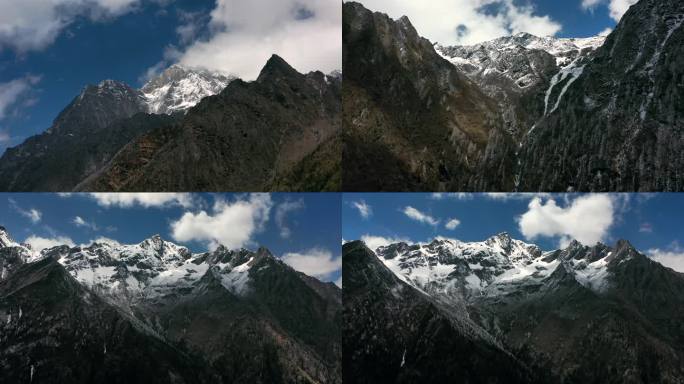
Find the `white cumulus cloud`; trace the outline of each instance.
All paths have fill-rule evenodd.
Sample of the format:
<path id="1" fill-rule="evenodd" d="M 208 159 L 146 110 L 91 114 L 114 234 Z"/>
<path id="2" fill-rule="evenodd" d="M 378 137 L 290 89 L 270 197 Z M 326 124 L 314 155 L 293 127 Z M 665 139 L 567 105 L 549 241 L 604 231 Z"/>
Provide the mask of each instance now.
<path id="1" fill-rule="evenodd" d="M 407 205 L 402 211 L 406 216 L 416 221 L 433 226 L 437 226 L 439 224 L 439 220 L 413 207 Z"/>
<path id="2" fill-rule="evenodd" d="M 111 18 L 128 12 L 138 4 L 140 0 L 19 0 L 15 1 L 3 0 L 0 4 L 0 48 L 9 47 L 21 52 L 42 49 L 53 43 L 62 31 L 80 17 L 86 17 L 94 21 Z"/>
<path id="3" fill-rule="evenodd" d="M 442 44 L 475 44 L 496 38 L 521 32 L 526 32 L 540 36 L 548 36 L 557 34 L 562 28 L 561 24 L 547 15 L 538 14 L 532 5 L 520 5 L 511 0 L 436 0 L 426 1 L 404 0 L 362 0 L 363 5 L 374 11 L 384 12 L 395 19 L 407 15 L 419 33 L 433 42 L 438 42 Z"/>
<path id="4" fill-rule="evenodd" d="M 619 22 L 622 17 L 632 5 L 636 4 L 639 0 L 582 0 L 581 5 L 583 9 L 592 11 L 598 6 L 602 4 L 607 4 L 610 15 L 611 18 Z"/>
<path id="5" fill-rule="evenodd" d="M 656 261 L 667 267 L 671 268 L 676 271 L 684 273 L 684 251 L 678 247 L 672 250 L 651 249 L 646 252 L 646 254 Z"/>
<path id="6" fill-rule="evenodd" d="M 29 244 L 34 251 L 40 252 L 40 251 L 58 246 L 65 245 L 72 247 L 76 244 L 68 237 L 64 236 L 60 236 L 49 238 L 42 237 L 34 235 L 32 235 L 24 240 L 24 243 Z"/>
<path id="7" fill-rule="evenodd" d="M 341 257 L 336 257 L 328 250 L 319 248 L 315 248 L 303 252 L 287 253 L 282 256 L 281 260 L 296 270 L 306 274 L 312 276 L 325 280 L 342 268 L 342 262 Z"/>
<path id="8" fill-rule="evenodd" d="M 540 236 L 551 237 L 559 237 L 561 248 L 574 238 L 585 245 L 592 245 L 606 237 L 610 228 L 614 221 L 615 208 L 613 198 L 603 194 L 592 194 L 577 197 L 573 200 L 569 200 L 564 206 L 560 206 L 552 197 L 545 201 L 539 197 L 533 198 L 528 206 L 528 211 L 521 215 L 518 219 L 519 228 L 521 232 L 527 239 L 532 240 Z"/>
<path id="9" fill-rule="evenodd" d="M 136 206 L 140 206 L 145 208 L 158 207 L 181 206 L 187 208 L 193 206 L 193 200 L 191 195 L 186 193 L 91 193 L 87 195 L 96 201 L 99 206 L 106 207 L 111 207 L 130 208 Z"/>
<path id="10" fill-rule="evenodd" d="M 217 0 L 215 9 L 211 12 L 209 25 L 214 34 L 207 40 L 199 40 L 189 44 L 180 55 L 179 63 L 190 66 L 210 68 L 237 75 L 245 80 L 254 80 L 263 66 L 272 54 L 278 54 L 300 72 L 316 70 L 327 72 L 341 68 L 341 2 L 328 0 L 249 0 Z"/>
<path id="11" fill-rule="evenodd" d="M 240 198 L 234 201 L 217 200 L 211 212 L 201 211 L 197 213 L 187 212 L 179 219 L 171 223 L 172 237 L 179 242 L 196 241 L 206 242 L 209 249 L 215 249 L 219 245 L 223 245 L 229 248 L 245 247 L 251 244 L 253 236 L 263 230 L 264 226 L 268 220 L 273 203 L 269 194 L 252 194 L 244 198 Z"/>

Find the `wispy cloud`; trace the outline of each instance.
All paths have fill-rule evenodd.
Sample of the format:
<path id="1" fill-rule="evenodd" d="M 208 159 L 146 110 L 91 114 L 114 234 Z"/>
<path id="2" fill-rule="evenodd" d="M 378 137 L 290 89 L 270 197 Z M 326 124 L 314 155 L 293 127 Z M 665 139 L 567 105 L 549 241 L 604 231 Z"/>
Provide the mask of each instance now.
<path id="1" fill-rule="evenodd" d="M 90 229 L 96 231 L 98 230 L 98 226 L 93 222 L 86 221 L 86 220 L 79 216 L 75 216 L 72 221 L 72 223 L 78 227 L 81 227 Z"/>
<path id="2" fill-rule="evenodd" d="M 452 218 L 445 224 L 445 228 L 450 230 L 454 230 L 461 224 L 460 220 L 456 219 L 457 218 Z"/>
<path id="3" fill-rule="evenodd" d="M 291 230 L 289 225 L 287 221 L 287 216 L 291 213 L 305 209 L 305 202 L 301 199 L 296 201 L 286 201 L 280 204 L 276 207 L 275 220 L 277 225 L 280 230 L 280 236 L 283 238 L 290 238 L 291 234 Z"/>
<path id="4" fill-rule="evenodd" d="M 437 226 L 440 221 L 429 215 L 411 206 L 406 206 L 402 211 L 405 215 L 413 220 L 426 224 L 433 226 Z"/>
<path id="5" fill-rule="evenodd" d="M 25 209 L 20 206 L 14 199 L 10 198 L 8 200 L 11 208 L 12 208 L 21 215 L 29 219 L 33 223 L 35 224 L 41 221 L 42 217 L 42 212 L 34 208 Z"/>
<path id="6" fill-rule="evenodd" d="M 369 205 L 363 200 L 357 200 L 359 201 L 354 201 L 350 203 L 352 207 L 356 209 L 358 211 L 362 218 L 367 219 L 371 217 L 372 215 L 372 207 Z"/>

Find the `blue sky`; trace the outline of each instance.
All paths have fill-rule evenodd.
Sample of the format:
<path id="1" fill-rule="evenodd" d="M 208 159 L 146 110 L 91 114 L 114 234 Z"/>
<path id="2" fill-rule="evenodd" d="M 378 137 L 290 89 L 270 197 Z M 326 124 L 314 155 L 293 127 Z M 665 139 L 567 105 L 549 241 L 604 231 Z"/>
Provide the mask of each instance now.
<path id="1" fill-rule="evenodd" d="M 89 84 L 97 84 L 106 78 L 122 81 L 134 87 L 143 86 L 148 74 L 158 72 L 175 63 L 212 69 L 252 80 L 273 53 L 279 54 L 300 71 L 322 70 L 326 72 L 341 68 L 341 19 L 340 2 L 332 0 L 282 0 L 276 3 L 271 0 L 107 0 L 21 0 L 21 2 L 4 2 L 0 4 L 0 155 L 7 147 L 19 144 L 28 137 L 47 130 L 59 112 Z"/>
<path id="2" fill-rule="evenodd" d="M 104 237 L 128 244 L 135 244 L 157 233 L 165 239 L 188 247 L 194 252 L 204 252 L 220 243 L 232 248 L 243 247 L 254 250 L 263 245 L 277 256 L 287 258 L 298 265 L 297 269 L 327 281 L 337 281 L 340 277 L 341 195 L 337 194 L 196 194 L 72 194 L 68 195 L 48 194 L 5 194 L 0 195 L 0 225 L 5 226 L 16 241 L 37 244 L 89 244 L 95 239 Z"/>
<path id="3" fill-rule="evenodd" d="M 342 206 L 342 236 L 347 241 L 370 236 L 391 240 L 401 239 L 416 242 L 425 242 L 439 236 L 453 238 L 465 241 L 481 241 L 500 232 L 508 232 L 512 237 L 536 244 L 546 250 L 556 249 L 575 237 L 589 246 L 597 241 L 613 245 L 620 239 L 627 239 L 637 248 L 667 265 L 684 272 L 684 227 L 681 215 L 684 210 L 684 194 L 603 194 L 593 195 L 571 194 L 538 196 L 526 194 L 460 194 L 444 195 L 422 194 L 344 194 Z M 458 224 L 452 229 L 447 229 L 446 224 L 455 218 Z"/>

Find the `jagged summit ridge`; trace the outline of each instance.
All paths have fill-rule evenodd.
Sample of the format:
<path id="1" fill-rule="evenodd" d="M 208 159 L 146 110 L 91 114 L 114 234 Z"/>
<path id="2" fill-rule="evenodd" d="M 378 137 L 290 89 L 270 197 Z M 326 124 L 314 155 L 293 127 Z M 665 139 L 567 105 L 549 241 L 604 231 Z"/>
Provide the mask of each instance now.
<path id="1" fill-rule="evenodd" d="M 0 248 L 15 246 L 18 244 L 11 238 L 11 237 L 5 228 L 6 227 L 0 226 Z"/>
<path id="2" fill-rule="evenodd" d="M 204 98 L 220 93 L 235 77 L 225 75 L 219 72 L 198 68 L 191 68 L 178 64 L 174 64 L 144 85 L 140 90 L 144 96 L 149 113 L 160 114 L 169 114 L 186 110 L 195 105 Z"/>
<path id="3" fill-rule="evenodd" d="M 568 38 L 540 37 L 527 33 L 519 33 L 514 35 L 499 38 L 478 44 L 467 46 L 443 46 L 439 44 L 435 44 L 436 51 L 484 88 L 487 88 L 486 79 L 492 76 L 504 76 L 510 79 L 521 89 L 545 82 L 547 76 L 544 72 L 556 72 L 578 66 L 579 62 L 604 44 L 606 38 L 602 36 L 597 36 L 586 38 Z M 540 51 L 551 56 L 540 55 Z"/>
<path id="4" fill-rule="evenodd" d="M 134 102 L 137 106 L 137 112 L 143 112 L 153 114 L 169 114 L 185 111 L 199 103 L 203 98 L 220 93 L 236 77 L 227 75 L 217 71 L 213 71 L 202 68 L 193 68 L 178 64 L 173 64 L 157 76 L 151 79 L 139 89 L 134 89 L 124 82 L 108 79 L 102 81 L 96 85 L 89 85 L 84 88 L 76 100 L 76 104 L 94 96 L 111 98 L 120 102 Z"/>
<path id="5" fill-rule="evenodd" d="M 249 274 L 252 265 L 266 257 L 276 260 L 268 250 L 260 248 L 256 253 L 246 249 L 230 250 L 223 246 L 218 247 L 216 251 L 194 254 L 187 248 L 165 240 L 159 235 L 155 235 L 137 244 L 121 244 L 111 241 L 99 241 L 87 246 L 58 246 L 34 252 L 20 252 L 19 263 L 31 263 L 53 258 L 66 269 L 78 282 L 99 293 L 104 297 L 120 306 L 129 307 L 141 300 L 156 299 L 175 294 L 180 290 L 192 288 L 208 275 L 217 280 L 224 288 L 237 295 L 248 294 L 250 281 Z M 14 247 L 25 248 L 12 241 L 7 231 L 0 230 L 0 251 Z M 4 270 L 4 259 L 0 257 Z"/>
<path id="6" fill-rule="evenodd" d="M 447 297 L 451 301 L 463 301 L 463 291 L 468 296 L 488 296 L 493 297 L 518 291 L 522 287 L 538 286 L 557 275 L 557 270 L 563 270 L 570 274 L 579 284 L 600 293 L 609 287 L 611 266 L 634 257 L 639 254 L 630 243 L 624 240 L 619 241 L 614 249 L 600 243 L 590 247 L 573 240 L 566 248 L 545 252 L 535 245 L 511 238 L 506 232 L 493 236 L 482 242 L 465 242 L 449 239 L 437 239 L 429 243 L 406 244 L 400 243 L 379 247 L 375 251 L 380 260 L 401 280 L 427 293 Z"/>

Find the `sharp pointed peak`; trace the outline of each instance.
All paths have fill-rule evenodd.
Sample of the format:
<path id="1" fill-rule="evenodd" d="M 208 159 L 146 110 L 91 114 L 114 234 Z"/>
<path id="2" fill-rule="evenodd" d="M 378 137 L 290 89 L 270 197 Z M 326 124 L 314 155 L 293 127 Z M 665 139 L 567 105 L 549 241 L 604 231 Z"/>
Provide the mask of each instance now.
<path id="1" fill-rule="evenodd" d="M 256 81 L 262 81 L 271 77 L 301 75 L 300 73 L 296 71 L 293 67 L 277 54 L 273 54 L 268 60 L 262 69 Z"/>
<path id="2" fill-rule="evenodd" d="M 584 245 L 576 239 L 572 239 L 565 248 L 566 249 L 584 248 Z"/>
<path id="3" fill-rule="evenodd" d="M 504 231 L 492 236 L 485 241 L 488 242 L 497 242 L 504 243 L 504 245 L 509 244 L 513 239 L 508 232 Z"/>
<path id="4" fill-rule="evenodd" d="M 165 241 L 160 234 L 155 234 L 145 239 L 139 243 L 140 245 L 153 244 L 157 244 L 164 243 Z"/>

